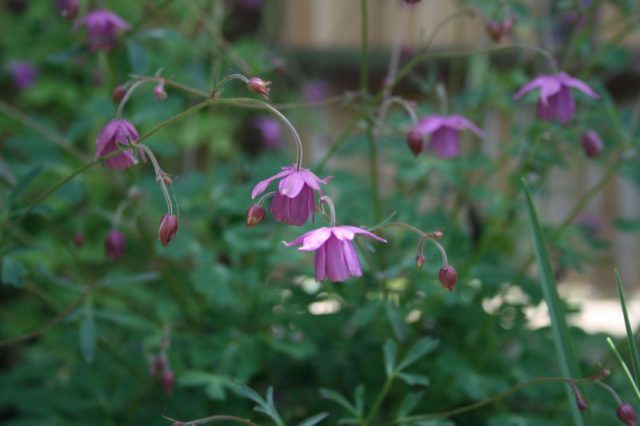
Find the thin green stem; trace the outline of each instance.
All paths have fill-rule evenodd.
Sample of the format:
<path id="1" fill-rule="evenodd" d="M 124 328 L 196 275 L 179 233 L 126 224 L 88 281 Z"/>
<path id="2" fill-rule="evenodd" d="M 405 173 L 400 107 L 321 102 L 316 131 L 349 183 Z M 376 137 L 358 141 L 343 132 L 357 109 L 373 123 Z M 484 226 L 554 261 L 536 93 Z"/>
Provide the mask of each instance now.
<path id="1" fill-rule="evenodd" d="M 640 391 L 634 379 L 625 362 L 618 351 L 614 343 L 610 337 L 607 337 L 607 342 L 610 347 L 614 353 L 616 358 L 626 377 L 633 391 L 638 403 L 640 403 Z"/>
<path id="2" fill-rule="evenodd" d="M 395 372 L 387 378 L 381 390 L 377 396 L 373 404 L 369 413 L 362 424 L 363 426 L 367 426 L 371 423 L 375 416 L 379 408 L 387 394 L 396 376 Z"/>
<path id="3" fill-rule="evenodd" d="M 236 416 L 228 415 L 216 415 L 204 418 L 185 422 L 183 422 L 164 416 L 163 417 L 168 420 L 172 422 L 177 426 L 194 426 L 203 424 L 211 422 L 222 421 L 227 421 L 239 423 L 243 424 L 247 426 L 259 426 L 248 419 L 241 418 Z"/>
<path id="4" fill-rule="evenodd" d="M 335 228 L 336 224 L 336 218 L 335 207 L 332 199 L 328 196 L 324 195 L 324 196 L 320 197 L 319 201 L 322 203 L 326 204 L 329 208 L 330 216 L 329 215 L 330 221 L 330 226 Z"/>

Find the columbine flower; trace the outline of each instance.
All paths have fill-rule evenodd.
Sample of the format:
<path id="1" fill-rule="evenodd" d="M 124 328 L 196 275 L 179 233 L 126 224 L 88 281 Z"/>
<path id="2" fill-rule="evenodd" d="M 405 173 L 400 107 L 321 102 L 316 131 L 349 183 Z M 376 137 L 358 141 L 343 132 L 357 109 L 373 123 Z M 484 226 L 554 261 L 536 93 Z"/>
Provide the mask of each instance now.
<path id="1" fill-rule="evenodd" d="M 305 233 L 289 243 L 284 243 L 288 246 L 296 246 L 302 244 L 299 251 L 315 251 L 315 277 L 317 281 L 328 279 L 334 282 L 341 282 L 347 280 L 350 276 L 358 277 L 362 275 L 358 257 L 352 242 L 356 234 L 361 234 L 385 243 L 385 240 L 370 232 L 358 227 L 350 226 L 335 226 L 331 227 L 324 227 Z"/>
<path id="2" fill-rule="evenodd" d="M 90 12 L 76 23 L 75 27 L 76 29 L 80 26 L 85 26 L 87 33 L 87 43 L 90 50 L 95 51 L 103 50 L 108 51 L 112 50 L 115 46 L 118 33 L 129 30 L 130 27 L 121 17 L 110 11 L 102 9 Z"/>
<path id="3" fill-rule="evenodd" d="M 121 232 L 116 230 L 111 230 L 107 235 L 105 241 L 105 247 L 108 255 L 111 260 L 115 261 L 121 258 L 124 254 L 125 247 L 126 243 L 126 239 L 125 235 Z"/>
<path id="4" fill-rule="evenodd" d="M 409 132 L 416 131 L 424 136 L 431 135 L 427 149 L 433 152 L 440 158 L 451 158 L 459 155 L 460 149 L 460 145 L 459 134 L 461 130 L 468 129 L 481 138 L 485 137 L 485 133 L 473 123 L 464 117 L 459 115 L 441 116 L 437 115 L 433 115 L 421 119 L 416 127 Z"/>
<path id="5" fill-rule="evenodd" d="M 536 89 L 540 89 L 540 93 L 537 108 L 537 114 L 540 119 L 547 121 L 551 121 L 556 120 L 562 124 L 568 123 L 573 117 L 575 113 L 575 101 L 569 88 L 576 89 L 593 98 L 599 97 L 587 84 L 563 72 L 555 74 L 543 75 L 536 78 L 519 89 L 513 99 L 519 99 L 525 94 Z"/>
<path id="6" fill-rule="evenodd" d="M 301 168 L 297 171 L 296 166 L 292 165 L 283 167 L 281 172 L 269 178 L 259 182 L 254 188 L 251 195 L 254 199 L 265 191 L 271 182 L 277 179 L 281 179 L 277 190 L 271 203 L 271 211 L 274 218 L 278 221 L 292 225 L 299 226 L 303 225 L 311 214 L 313 222 L 315 214 L 315 203 L 314 190 L 321 193 L 321 189 L 319 184 L 327 184 L 331 178 L 320 179 L 313 173 L 307 169 Z"/>
<path id="7" fill-rule="evenodd" d="M 19 89 L 26 89 L 34 84 L 37 77 L 37 70 L 35 66 L 27 62 L 21 61 L 14 61 L 9 64 L 8 69 L 12 77 L 14 85 Z"/>
<path id="8" fill-rule="evenodd" d="M 262 116 L 254 119 L 253 122 L 254 126 L 259 130 L 262 136 L 262 144 L 265 149 L 269 149 L 271 150 L 280 148 L 282 145 L 282 129 L 280 123 L 276 120 L 267 116 Z"/>
<path id="9" fill-rule="evenodd" d="M 108 123 L 100 132 L 96 140 L 96 159 L 119 149 L 118 144 L 125 145 L 130 145 L 130 143 L 138 139 L 138 133 L 134 126 L 128 121 L 121 119 L 115 119 Z M 126 150 L 121 153 L 104 161 L 104 165 L 109 168 L 116 169 L 120 169 L 127 168 L 137 163 L 132 150 Z"/>

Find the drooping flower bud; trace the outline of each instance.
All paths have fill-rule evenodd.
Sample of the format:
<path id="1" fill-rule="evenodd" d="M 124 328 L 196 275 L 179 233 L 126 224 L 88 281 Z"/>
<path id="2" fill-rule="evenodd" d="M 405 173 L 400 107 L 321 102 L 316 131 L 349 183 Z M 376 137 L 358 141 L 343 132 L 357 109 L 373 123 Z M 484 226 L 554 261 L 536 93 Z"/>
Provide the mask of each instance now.
<path id="1" fill-rule="evenodd" d="M 164 81 L 160 81 L 153 89 L 154 95 L 155 96 L 157 100 L 165 100 L 168 96 L 164 89 Z"/>
<path id="2" fill-rule="evenodd" d="M 162 378 L 162 382 L 164 390 L 167 395 L 169 395 L 172 393 L 173 387 L 175 380 L 174 374 L 170 369 L 166 369 L 163 374 Z"/>
<path id="3" fill-rule="evenodd" d="M 416 266 L 418 269 L 422 269 L 424 266 L 426 262 L 426 259 L 424 255 L 418 255 L 416 258 Z"/>
<path id="4" fill-rule="evenodd" d="M 161 354 L 154 359 L 152 370 L 152 375 L 154 376 L 158 376 L 164 372 L 167 365 L 165 359 Z"/>
<path id="5" fill-rule="evenodd" d="M 121 232 L 116 230 L 111 230 L 107 235 L 105 241 L 105 247 L 108 255 L 111 260 L 115 261 L 121 258 L 124 254 L 125 247 L 126 243 L 126 239 L 125 235 Z"/>
<path id="6" fill-rule="evenodd" d="M 254 204 L 247 209 L 246 218 L 246 223 L 247 227 L 254 227 L 260 223 L 261 223 L 265 216 L 265 211 L 263 207 L 258 204 Z"/>
<path id="7" fill-rule="evenodd" d="M 603 143 L 601 139 L 597 133 L 592 130 L 588 130 L 583 133 L 581 138 L 581 142 L 583 149 L 585 153 L 588 157 L 593 158 L 598 157 L 602 151 L 603 147 Z"/>
<path id="8" fill-rule="evenodd" d="M 622 403 L 616 408 L 616 413 L 619 419 L 628 426 L 637 426 L 637 420 L 636 415 L 632 406 L 628 403 Z"/>
<path id="9" fill-rule="evenodd" d="M 258 77 L 253 77 L 249 79 L 247 84 L 247 88 L 254 93 L 259 94 L 268 99 L 268 95 L 270 91 L 269 86 L 272 82 L 265 81 Z"/>
<path id="10" fill-rule="evenodd" d="M 420 130 L 416 128 L 411 128 L 407 134 L 406 139 L 407 144 L 409 148 L 413 153 L 416 156 L 422 152 L 424 147 L 424 136 Z"/>
<path id="11" fill-rule="evenodd" d="M 487 33 L 494 42 L 499 42 L 501 39 L 503 35 L 503 29 L 501 24 L 495 21 L 489 21 L 486 25 L 486 31 Z"/>
<path id="12" fill-rule="evenodd" d="M 159 226 L 158 234 L 159 239 L 164 247 L 167 247 L 169 243 L 175 235 L 178 229 L 178 220 L 176 216 L 171 214 L 165 214 L 161 219 Z"/>
<path id="13" fill-rule="evenodd" d="M 439 280 L 443 287 L 449 291 L 453 291 L 455 285 L 457 280 L 457 274 L 454 268 L 450 265 L 442 266 L 439 272 Z"/>
<path id="14" fill-rule="evenodd" d="M 85 236 L 83 232 L 78 231 L 78 232 L 75 233 L 74 238 L 74 242 L 77 249 L 79 249 L 84 245 L 85 241 Z"/>
<path id="15" fill-rule="evenodd" d="M 588 406 L 588 404 L 584 398 L 582 394 L 578 388 L 574 383 L 570 383 L 570 385 L 574 393 L 576 404 L 580 411 L 583 412 L 587 410 Z"/>
<path id="16" fill-rule="evenodd" d="M 62 17 L 69 20 L 73 20 L 76 16 L 78 12 L 79 8 L 79 4 L 78 0 L 56 0 L 55 4 L 58 11 Z"/>
<path id="17" fill-rule="evenodd" d="M 112 99 L 114 103 L 118 103 L 123 99 L 126 94 L 126 89 L 124 85 L 117 85 L 112 92 Z"/>

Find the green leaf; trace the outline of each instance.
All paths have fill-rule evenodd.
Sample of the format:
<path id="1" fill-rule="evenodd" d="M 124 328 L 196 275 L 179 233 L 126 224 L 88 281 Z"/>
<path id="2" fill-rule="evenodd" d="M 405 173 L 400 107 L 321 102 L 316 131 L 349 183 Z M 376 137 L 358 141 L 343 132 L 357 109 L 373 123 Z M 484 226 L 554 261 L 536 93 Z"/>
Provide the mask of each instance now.
<path id="1" fill-rule="evenodd" d="M 84 315 L 81 321 L 79 332 L 80 348 L 86 363 L 91 363 L 95 360 L 96 346 L 96 325 L 92 307 L 91 305 L 87 305 L 84 311 Z"/>
<path id="2" fill-rule="evenodd" d="M 237 383 L 231 383 L 229 386 L 231 390 L 240 395 L 252 400 L 259 405 L 253 408 L 256 411 L 267 415 L 279 426 L 284 426 L 284 423 L 281 418 L 275 407 L 273 397 L 273 388 L 269 387 L 267 390 L 267 399 L 266 401 L 257 393 L 252 389 L 245 385 Z"/>
<path id="3" fill-rule="evenodd" d="M 385 342 L 383 349 L 384 355 L 385 368 L 386 376 L 389 377 L 393 375 L 396 363 L 397 355 L 397 347 L 396 342 L 390 339 Z"/>
<path id="4" fill-rule="evenodd" d="M 636 386 L 639 382 L 640 364 L 638 350 L 632 328 L 630 322 L 623 288 L 619 272 L 615 269 L 615 276 L 620 300 L 621 308 L 623 312 L 631 360 Z"/>
<path id="5" fill-rule="evenodd" d="M 398 410 L 396 414 L 396 421 L 404 417 L 411 413 L 417 406 L 419 402 L 422 398 L 424 396 L 424 392 L 410 392 L 404 397 L 399 406 Z"/>
<path id="6" fill-rule="evenodd" d="M 355 388 L 354 393 L 354 398 L 355 406 L 357 413 L 361 416 L 363 416 L 364 412 L 365 400 L 365 389 L 364 385 L 360 384 Z"/>
<path id="7" fill-rule="evenodd" d="M 342 395 L 338 392 L 330 389 L 322 388 L 319 391 L 322 398 L 330 400 L 336 403 L 344 408 L 352 415 L 356 418 L 360 417 L 359 416 L 359 412 L 350 401 L 349 401 Z"/>
<path id="8" fill-rule="evenodd" d="M 558 293 L 547 249 L 546 249 L 535 206 L 526 181 L 523 177 L 521 183 L 526 197 L 531 235 L 533 242 L 534 250 L 544 296 L 548 307 L 557 355 L 562 375 L 566 377 L 581 377 L 573 342 L 569 333 L 565 312 Z M 570 385 L 565 386 L 575 425 L 585 425 L 584 420 L 574 401 L 574 397 Z"/>
<path id="9" fill-rule="evenodd" d="M 314 426 L 320 422 L 324 419 L 330 414 L 326 412 L 323 412 L 318 414 L 304 420 L 297 425 L 300 426 Z"/>
<path id="10" fill-rule="evenodd" d="M 428 337 L 417 340 L 405 356 L 398 366 L 398 371 L 402 371 L 406 368 L 420 359 L 429 353 L 435 350 L 439 343 L 439 341 L 435 339 Z"/>
<path id="11" fill-rule="evenodd" d="M 25 276 L 27 271 L 21 262 L 9 256 L 5 256 L 2 262 L 2 269 L 1 280 L 3 284 L 12 285 L 18 287 L 21 285 L 23 277 Z"/>
<path id="12" fill-rule="evenodd" d="M 411 386 L 417 385 L 426 386 L 430 385 L 430 381 L 428 377 L 420 374 L 410 373 L 399 373 L 398 376 L 400 378 L 406 383 Z"/>

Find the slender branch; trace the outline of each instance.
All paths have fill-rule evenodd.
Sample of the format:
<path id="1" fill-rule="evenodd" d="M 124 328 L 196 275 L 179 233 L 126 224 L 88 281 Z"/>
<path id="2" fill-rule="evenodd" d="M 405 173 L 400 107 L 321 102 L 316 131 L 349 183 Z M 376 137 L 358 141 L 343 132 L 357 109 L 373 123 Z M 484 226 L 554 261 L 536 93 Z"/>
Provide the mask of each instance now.
<path id="1" fill-rule="evenodd" d="M 200 419 L 184 422 L 173 419 L 166 416 L 161 416 L 166 419 L 173 422 L 173 426 L 194 426 L 211 422 L 222 421 L 230 421 L 239 423 L 243 424 L 247 426 L 259 426 L 248 419 L 241 418 L 236 416 L 228 415 L 216 415 Z"/>

